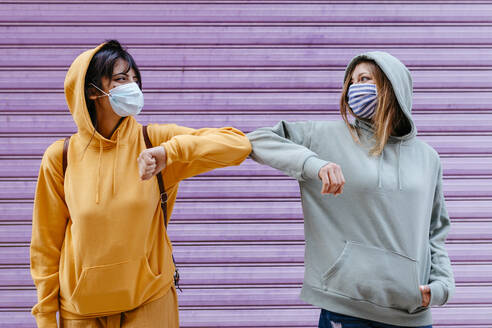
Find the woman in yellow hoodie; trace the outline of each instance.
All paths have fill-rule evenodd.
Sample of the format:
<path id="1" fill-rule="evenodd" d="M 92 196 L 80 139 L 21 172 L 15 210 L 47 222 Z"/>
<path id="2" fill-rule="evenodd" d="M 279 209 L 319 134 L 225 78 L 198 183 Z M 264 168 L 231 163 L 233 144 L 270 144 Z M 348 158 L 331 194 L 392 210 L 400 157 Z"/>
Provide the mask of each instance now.
<path id="1" fill-rule="evenodd" d="M 196 130 L 171 124 L 153 124 L 148 126 L 148 135 L 155 148 L 147 149 L 141 126 L 134 118 L 143 106 L 140 73 L 133 59 L 114 39 L 79 55 L 70 67 L 65 80 L 65 92 L 67 104 L 79 130 L 69 140 L 66 171 L 63 172 L 63 140 L 58 140 L 48 147 L 42 159 L 34 202 L 32 236 L 30 251 L 31 273 L 37 289 L 38 303 L 31 309 L 39 328 L 57 327 L 56 312 L 60 311 L 60 327 L 178 327 L 177 297 L 173 281 L 174 268 L 171 244 L 166 232 L 157 179 L 151 177 L 161 171 L 168 197 L 167 217 L 171 216 L 179 181 L 215 168 L 241 164 L 251 151 L 250 143 L 243 133 L 233 128 L 205 129 Z"/>

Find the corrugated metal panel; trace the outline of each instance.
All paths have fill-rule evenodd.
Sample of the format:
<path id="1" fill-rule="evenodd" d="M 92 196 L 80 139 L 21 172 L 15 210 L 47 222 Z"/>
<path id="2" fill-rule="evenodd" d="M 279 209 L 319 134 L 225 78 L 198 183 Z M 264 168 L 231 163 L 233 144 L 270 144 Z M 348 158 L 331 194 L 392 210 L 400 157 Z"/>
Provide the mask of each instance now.
<path id="1" fill-rule="evenodd" d="M 172 68 L 176 69 L 185 66 L 187 71 L 192 68 L 208 68 L 213 67 L 242 68 L 277 67 L 301 68 L 340 69 L 344 67 L 351 55 L 355 55 L 368 49 L 383 49 L 395 55 L 411 68 L 425 67 L 430 68 L 464 68 L 481 67 L 490 69 L 492 62 L 492 48 L 485 46 L 478 49 L 473 47 L 459 46 L 451 44 L 441 47 L 413 47 L 393 45 L 382 47 L 376 44 L 365 47 L 356 45 L 348 47 L 347 46 L 325 45 L 314 47 L 300 45 L 288 47 L 284 45 L 271 45 L 267 47 L 234 47 L 220 44 L 211 47 L 195 46 L 177 46 L 170 44 L 153 44 L 151 53 L 145 46 L 134 46 L 130 44 L 128 48 L 134 56 L 139 59 L 139 65 L 145 68 Z M 0 48 L 0 63 L 2 67 L 39 67 L 39 62 L 49 67 L 68 67 L 76 56 L 88 48 L 81 46 L 73 45 L 61 47 L 32 46 Z M 15 57 L 15 62 L 9 59 Z"/>
<path id="2" fill-rule="evenodd" d="M 185 71 L 169 68 L 147 68 L 141 72 L 146 89 L 266 89 L 339 89 L 343 78 L 343 69 L 319 70 L 302 70 L 290 71 L 278 69 L 274 70 L 252 70 L 230 69 L 214 70 L 203 68 L 195 68 Z M 492 71 L 484 68 L 467 70 L 437 69 L 417 69 L 413 69 L 414 88 L 420 92 L 424 89 L 479 89 L 492 87 L 492 81 L 489 77 Z M 26 90 L 41 89 L 57 89 L 62 88 L 66 72 L 66 67 L 54 68 L 48 71 L 28 69 L 7 70 L 3 72 L 0 78 L 0 89 Z M 436 81 L 435 76 L 440 76 L 440 80 Z"/>
<path id="3" fill-rule="evenodd" d="M 66 45 L 93 44 L 94 40 L 113 38 L 123 40 L 127 43 L 150 46 L 156 43 L 161 43 L 175 45 L 214 45 L 219 44 L 238 45 L 270 45 L 274 44 L 289 45 L 305 44 L 310 45 L 390 45 L 399 44 L 416 46 L 424 44 L 435 46 L 443 46 L 451 44 L 458 45 L 484 46 L 489 43 L 492 26 L 488 25 L 438 25 L 430 24 L 425 27 L 425 34 L 422 26 L 410 25 L 366 25 L 362 34 L 359 24 L 336 25 L 332 24 L 318 26 L 306 25 L 280 25 L 267 26 L 260 24 L 255 24 L 250 26 L 238 25 L 217 26 L 205 25 L 170 25 L 165 24 L 137 25 L 116 24 L 97 26 L 90 24 L 65 24 L 61 30 L 58 25 L 48 26 L 41 24 L 39 26 L 25 25 L 0 26 L 0 33 L 4 36 L 0 41 L 0 45 L 8 45 L 14 43 L 21 45 L 43 44 L 60 45 Z M 160 61 L 166 60 L 162 57 Z"/>
<path id="4" fill-rule="evenodd" d="M 0 203 L 0 327 L 34 327 L 29 309 L 35 301 L 35 293 L 28 269 L 33 190 L 41 155 L 50 142 L 75 132 L 75 127 L 67 111 L 63 91 L 63 81 L 66 70 L 77 54 L 105 39 L 117 38 L 127 45 L 142 69 L 147 104 L 140 122 L 172 122 L 193 127 L 233 125 L 246 131 L 275 123 L 279 120 L 338 119 L 338 99 L 344 67 L 352 56 L 368 49 L 382 49 L 396 56 L 412 69 L 415 85 L 414 113 L 420 136 L 440 152 L 444 168 L 444 186 L 448 209 L 453 221 L 448 246 L 458 285 L 455 298 L 446 307 L 434 309 L 435 327 L 492 327 L 492 78 L 492 1 L 378 1 L 374 0 L 304 1 L 147 1 L 99 1 L 88 4 L 82 1 L 0 1 Z M 248 160 L 239 167 L 221 169 L 183 182 L 169 231 L 182 269 L 184 293 L 180 295 L 182 327 L 315 327 L 319 312 L 297 298 L 302 280 L 303 242 L 302 217 L 297 183 L 274 170 Z"/>
<path id="5" fill-rule="evenodd" d="M 296 181 L 281 178 L 254 180 L 247 177 L 238 178 L 226 178 L 214 177 L 209 179 L 205 178 L 193 178 L 181 183 L 179 192 L 182 199 L 201 199 L 220 198 L 227 199 L 250 198 L 265 199 L 272 198 L 276 199 L 281 198 L 291 198 L 295 199 L 299 197 L 299 188 Z M 446 197 L 492 197 L 491 178 L 474 178 L 470 179 L 462 178 L 456 179 L 445 179 L 444 184 L 444 192 Z M 35 181 L 31 179 L 27 180 L 14 179 L 10 180 L 0 181 L 0 198 L 5 199 L 18 200 L 25 200 L 32 199 L 34 195 Z M 246 183 L 249 188 L 244 188 Z"/>

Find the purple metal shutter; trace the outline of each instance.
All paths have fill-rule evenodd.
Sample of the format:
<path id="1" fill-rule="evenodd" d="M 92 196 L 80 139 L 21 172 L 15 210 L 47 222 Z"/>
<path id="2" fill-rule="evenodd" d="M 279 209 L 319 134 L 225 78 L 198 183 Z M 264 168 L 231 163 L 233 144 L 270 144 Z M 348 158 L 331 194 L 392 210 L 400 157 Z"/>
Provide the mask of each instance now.
<path id="1" fill-rule="evenodd" d="M 74 124 L 67 110 L 63 93 L 63 82 L 67 68 L 76 55 L 106 39 L 115 38 L 127 46 L 142 69 L 146 103 L 140 122 L 173 122 L 192 127 L 231 125 L 247 131 L 273 124 L 279 120 L 338 119 L 338 100 L 344 67 L 352 56 L 367 49 L 381 49 L 396 55 L 412 70 L 415 83 L 414 113 L 421 138 L 437 149 L 444 165 L 446 200 L 454 224 L 448 239 L 448 251 L 453 262 L 457 283 L 456 295 L 447 306 L 434 309 L 435 327 L 492 327 L 492 42 L 492 1 L 261 1 L 175 1 L 171 3 L 152 1 L 102 1 L 86 4 L 82 1 L 27 1 L 0 1 L 0 254 L 0 327 L 34 327 L 34 321 L 29 312 L 36 296 L 29 272 L 29 248 L 33 192 L 42 152 L 51 142 L 74 132 Z M 319 311 L 298 299 L 303 273 L 303 230 L 297 183 L 276 171 L 247 161 L 239 167 L 222 169 L 183 182 L 169 229 L 182 272 L 184 293 L 179 295 L 182 327 L 315 327 Z"/>

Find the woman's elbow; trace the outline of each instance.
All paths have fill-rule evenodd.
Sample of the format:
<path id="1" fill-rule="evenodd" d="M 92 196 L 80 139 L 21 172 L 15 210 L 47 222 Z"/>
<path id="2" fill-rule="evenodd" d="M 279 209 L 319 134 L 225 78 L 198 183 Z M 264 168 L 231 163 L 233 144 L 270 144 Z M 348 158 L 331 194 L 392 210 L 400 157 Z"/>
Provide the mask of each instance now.
<path id="1" fill-rule="evenodd" d="M 234 148 L 236 149 L 239 156 L 244 157 L 243 160 L 250 154 L 252 150 L 252 146 L 250 141 L 248 137 L 241 131 L 235 128 L 229 127 L 231 128 L 227 128 L 229 133 L 233 134 L 235 140 L 234 144 Z"/>
<path id="2" fill-rule="evenodd" d="M 252 151 L 252 146 L 249 140 L 246 136 L 242 136 L 236 148 L 237 150 L 238 160 L 236 165 L 240 164 L 249 156 Z"/>

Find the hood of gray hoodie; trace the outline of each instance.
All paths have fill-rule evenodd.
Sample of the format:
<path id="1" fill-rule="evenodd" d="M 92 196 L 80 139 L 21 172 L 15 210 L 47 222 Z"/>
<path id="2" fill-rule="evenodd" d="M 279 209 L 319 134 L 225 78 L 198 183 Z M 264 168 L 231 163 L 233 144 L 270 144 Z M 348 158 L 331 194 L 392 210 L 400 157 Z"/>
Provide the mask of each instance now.
<path id="1" fill-rule="evenodd" d="M 398 172 L 398 186 L 400 190 L 403 188 L 402 176 L 400 163 L 401 159 L 401 146 L 404 142 L 413 138 L 417 135 L 417 129 L 412 118 L 413 81 L 410 73 L 406 66 L 399 60 L 388 53 L 379 51 L 373 51 L 360 54 L 354 57 L 349 63 L 345 71 L 344 82 L 349 78 L 348 73 L 360 62 L 364 60 L 369 60 L 374 62 L 383 72 L 389 80 L 392 86 L 399 105 L 408 121 L 411 128 L 409 132 L 401 136 L 390 136 L 387 143 L 398 143 L 398 156 L 397 160 Z M 355 118 L 355 127 L 364 130 L 368 136 L 372 137 L 374 133 L 373 126 L 366 121 Z M 378 188 L 382 188 L 382 173 L 384 169 L 383 163 L 384 161 L 384 148 L 379 160 L 378 171 Z"/>
<path id="2" fill-rule="evenodd" d="M 411 74 L 405 65 L 395 57 L 385 52 L 375 51 L 359 54 L 353 58 L 348 65 L 345 71 L 344 82 L 349 78 L 348 73 L 362 60 L 371 60 L 379 67 L 390 81 L 396 96 L 400 108 L 403 112 L 410 123 L 411 129 L 406 135 L 400 136 L 391 136 L 390 139 L 397 140 L 407 140 L 417 136 L 417 130 L 412 118 L 412 107 L 413 85 Z M 365 121 L 357 119 L 356 118 L 355 125 L 367 131 L 373 132 L 372 126 Z"/>

